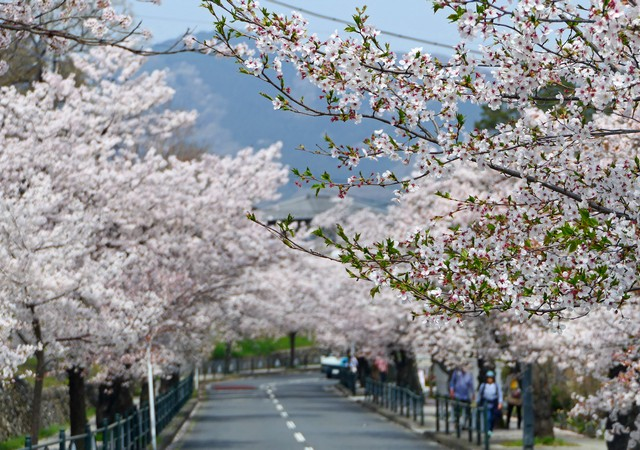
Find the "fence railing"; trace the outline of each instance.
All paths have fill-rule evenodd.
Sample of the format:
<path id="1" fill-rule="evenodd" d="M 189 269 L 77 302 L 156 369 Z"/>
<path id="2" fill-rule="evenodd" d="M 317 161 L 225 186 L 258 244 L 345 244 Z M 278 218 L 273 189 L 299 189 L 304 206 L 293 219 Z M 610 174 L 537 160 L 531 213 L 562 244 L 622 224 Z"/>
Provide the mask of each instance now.
<path id="1" fill-rule="evenodd" d="M 275 355 L 222 359 L 217 359 L 211 360 L 203 364 L 203 375 L 214 375 L 247 373 L 252 374 L 258 372 L 268 371 L 292 367 L 305 367 L 320 364 L 320 359 L 323 353 L 322 350 L 315 350 L 307 351 L 300 350 L 298 355 L 294 360 L 292 365 L 288 355 Z"/>
<path id="2" fill-rule="evenodd" d="M 477 446 L 483 446 L 485 450 L 489 450 L 489 433 L 487 408 L 466 402 L 453 399 L 447 396 L 436 396 L 436 432 L 442 432 L 444 427 L 444 433 L 449 434 L 455 432 L 457 439 L 462 438 L 463 431 L 467 431 L 467 438 L 470 443 L 474 443 L 474 432 Z"/>
<path id="3" fill-rule="evenodd" d="M 69 450 L 74 449 L 95 450 L 143 450 L 151 443 L 149 404 L 145 403 L 140 407 L 135 407 L 123 416 L 116 415 L 114 422 L 110 424 L 105 420 L 100 428 L 94 430 L 87 424 L 84 434 L 67 437 L 64 430 L 61 429 L 57 440 L 36 445 L 32 445 L 30 436 L 25 437 L 25 446 L 22 450 Z M 156 422 L 156 436 L 160 433 L 191 397 L 193 392 L 193 375 L 180 381 L 176 387 L 157 397 L 155 402 Z"/>
<path id="4" fill-rule="evenodd" d="M 344 386 L 347 390 L 348 389 L 354 396 L 356 393 L 357 373 L 352 372 L 349 367 L 340 367 L 338 376 L 340 384 Z"/>
<path id="5" fill-rule="evenodd" d="M 367 377 L 365 384 L 365 399 L 373 403 L 383 407 L 408 418 L 412 418 L 415 423 L 419 421 L 421 425 L 425 425 L 424 411 L 425 399 L 423 394 L 418 394 L 407 388 L 399 387 L 392 383 L 384 383 Z"/>

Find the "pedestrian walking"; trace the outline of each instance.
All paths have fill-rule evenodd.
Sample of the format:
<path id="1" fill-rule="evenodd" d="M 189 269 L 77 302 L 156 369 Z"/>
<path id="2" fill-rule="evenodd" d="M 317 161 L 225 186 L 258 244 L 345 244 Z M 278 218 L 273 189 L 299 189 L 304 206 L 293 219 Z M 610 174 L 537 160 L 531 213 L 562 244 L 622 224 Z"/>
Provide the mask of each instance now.
<path id="1" fill-rule="evenodd" d="M 509 428 L 511 416 L 515 408 L 517 422 L 517 428 L 520 429 L 522 417 L 521 411 L 522 407 L 522 394 L 520 382 L 520 374 L 516 369 L 512 369 L 505 381 L 505 395 L 504 395 L 507 407 L 506 416 L 506 428 Z"/>
<path id="2" fill-rule="evenodd" d="M 375 359 L 374 364 L 378 372 L 380 382 L 385 383 L 387 378 L 388 369 L 389 365 L 387 359 L 382 356 L 377 356 Z"/>
<path id="3" fill-rule="evenodd" d="M 486 418 L 486 425 L 489 436 L 492 436 L 494 425 L 501 413 L 503 401 L 503 393 L 495 379 L 495 373 L 490 369 L 486 374 L 486 381 L 479 386 L 478 403 L 480 406 L 485 408 Z"/>
<path id="4" fill-rule="evenodd" d="M 461 411 L 464 411 L 463 428 L 471 426 L 471 415 L 470 406 L 474 399 L 474 387 L 473 378 L 468 365 L 461 365 L 453 371 L 449 384 L 449 392 L 450 396 L 454 401 L 454 419 L 459 422 L 461 415 Z"/>
<path id="5" fill-rule="evenodd" d="M 356 374 L 358 371 L 358 360 L 356 356 L 352 354 L 350 357 L 349 362 L 349 368 L 351 372 L 351 373 Z"/>

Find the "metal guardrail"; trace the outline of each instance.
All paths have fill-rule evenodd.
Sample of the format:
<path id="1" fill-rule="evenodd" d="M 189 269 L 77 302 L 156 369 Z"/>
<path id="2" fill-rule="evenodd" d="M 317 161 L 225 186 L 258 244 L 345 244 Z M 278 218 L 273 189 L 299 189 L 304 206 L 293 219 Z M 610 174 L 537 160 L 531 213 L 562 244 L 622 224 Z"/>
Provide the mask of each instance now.
<path id="1" fill-rule="evenodd" d="M 454 432 L 458 439 L 463 438 L 463 431 L 466 431 L 468 441 L 482 447 L 486 450 L 490 448 L 487 408 L 466 402 L 459 401 L 446 396 L 435 396 L 436 404 L 435 431 L 450 434 Z M 390 410 L 397 414 L 410 418 L 424 426 L 425 422 L 424 410 L 425 404 L 425 394 L 418 394 L 406 388 L 399 387 L 392 383 L 383 383 L 367 377 L 365 388 L 365 400 Z M 355 387 L 355 376 L 353 382 Z"/>
<path id="2" fill-rule="evenodd" d="M 242 358 L 216 359 L 208 361 L 203 364 L 203 375 L 215 375 L 247 373 L 252 374 L 257 372 L 261 372 L 282 369 L 292 366 L 289 356 L 275 354 L 267 356 L 244 357 Z M 323 352 L 314 349 L 314 351 L 304 352 L 300 349 L 299 354 L 293 362 L 293 367 L 306 367 L 320 364 L 320 359 Z"/>
<path id="3" fill-rule="evenodd" d="M 453 399 L 447 396 L 436 396 L 436 432 L 441 432 L 441 422 L 443 422 L 445 434 L 451 434 L 451 429 L 450 425 L 453 424 L 455 433 L 458 439 L 462 438 L 462 431 L 466 430 L 468 435 L 468 442 L 473 443 L 475 434 L 475 438 L 477 446 L 483 446 L 484 450 L 489 450 L 490 446 L 487 408 L 483 406 L 478 406 L 474 404 Z"/>
<path id="4" fill-rule="evenodd" d="M 30 436 L 25 437 L 25 446 L 22 450 L 70 450 L 80 448 L 87 450 L 143 450 L 151 443 L 151 435 L 149 409 L 149 404 L 144 404 L 140 408 L 136 407 L 124 416 L 116 415 L 115 421 L 110 424 L 105 420 L 102 427 L 92 430 L 88 424 L 84 434 L 67 437 L 64 430 L 60 430 L 58 440 L 36 445 L 32 445 Z M 176 387 L 157 397 L 155 402 L 156 422 L 156 436 L 160 433 L 191 397 L 193 392 L 193 374 L 180 381 Z"/>
<path id="5" fill-rule="evenodd" d="M 347 388 L 354 396 L 356 393 L 357 373 L 352 372 L 349 367 L 340 367 L 338 376 L 340 384 Z"/>
<path id="6" fill-rule="evenodd" d="M 425 399 L 423 394 L 417 394 L 407 388 L 399 387 L 392 383 L 385 383 L 367 378 L 365 384 L 365 399 L 373 403 L 391 410 L 392 411 L 408 418 L 413 418 L 413 421 L 418 422 L 418 418 L 421 425 L 425 424 L 424 413 L 424 409 Z"/>

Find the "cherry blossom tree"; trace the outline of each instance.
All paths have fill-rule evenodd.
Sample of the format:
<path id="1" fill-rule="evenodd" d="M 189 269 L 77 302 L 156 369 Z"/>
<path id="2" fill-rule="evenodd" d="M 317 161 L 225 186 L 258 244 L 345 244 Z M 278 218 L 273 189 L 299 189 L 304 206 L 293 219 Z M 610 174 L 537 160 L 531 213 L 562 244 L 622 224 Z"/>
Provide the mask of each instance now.
<path id="1" fill-rule="evenodd" d="M 48 65 L 49 70 L 58 63 L 62 55 L 89 47 L 105 46 L 123 49 L 134 53 L 147 55 L 159 53 L 144 46 L 144 40 L 151 36 L 150 32 L 142 27 L 142 23 L 135 23 L 128 11 L 126 2 L 115 0 L 80 0 L 76 1 L 56 0 L 41 0 L 37 1 L 19 0 L 13 0 L 3 3 L 0 9 L 0 52 L 6 49 L 11 50 L 0 56 L 0 77 L 7 71 L 12 63 L 22 66 L 25 61 L 14 58 L 14 53 L 20 53 L 23 57 L 29 54 L 28 61 L 39 68 L 35 73 L 41 73 Z M 189 50 L 185 43 L 178 41 L 160 53 L 174 53 Z M 156 3 L 160 0 L 140 0 Z M 186 29 L 185 38 L 190 33 Z"/>
<path id="2" fill-rule="evenodd" d="M 552 317 L 578 315 L 593 305 L 622 306 L 635 286 L 635 166 L 632 142 L 636 133 L 633 111 L 637 101 L 635 77 L 636 26 L 633 4 L 595 2 L 579 7 L 568 1 L 549 5 L 527 2 L 518 3 L 445 1 L 434 3 L 434 9 L 452 11 L 450 19 L 458 24 L 462 40 L 449 60 L 440 60 L 419 48 L 397 56 L 382 40 L 363 9 L 358 11 L 344 38 L 337 33 L 324 40 L 308 32 L 306 20 L 298 13 L 287 16 L 268 12 L 255 1 L 207 1 L 219 25 L 215 40 L 203 46 L 230 44 L 240 34 L 252 44 L 244 54 L 230 45 L 227 50 L 246 70 L 272 86 L 274 107 L 344 121 L 373 121 L 387 126 L 376 132 L 360 146 L 344 146 L 329 140 L 326 151 L 353 168 L 362 159 L 400 158 L 416 162 L 416 177 L 431 179 L 450 172 L 454 163 L 524 181 L 492 202 L 479 199 L 473 191 L 463 198 L 465 209 L 478 213 L 484 220 L 436 236 L 424 227 L 405 240 L 364 247 L 351 237 L 345 240 L 344 258 L 364 277 L 421 301 L 426 315 L 436 315 L 512 309 Z M 462 102 L 512 107 L 520 113 L 516 121 L 502 125 L 492 134 L 482 130 L 467 132 L 457 106 Z M 336 185 L 344 194 L 354 186 L 369 184 L 398 187 L 400 194 L 418 187 L 413 179 L 399 180 L 390 172 L 372 176 L 354 175 L 344 184 L 317 177 L 318 186 Z M 279 67 L 290 62 L 301 77 L 318 87 L 327 107 L 317 108 L 298 95 Z M 470 52 L 464 41 L 476 36 L 484 40 L 477 53 Z M 548 86 L 558 87 L 560 94 L 545 97 Z M 495 287 L 487 280 L 505 279 Z M 305 173 L 302 178 L 316 179 L 313 174 Z"/>
<path id="3" fill-rule="evenodd" d="M 224 299 L 224 289 L 243 268 L 259 260 L 265 252 L 245 214 L 257 201 L 274 199 L 287 174 L 277 161 L 279 145 L 257 152 L 246 149 L 233 158 L 208 155 L 187 162 L 155 153 L 152 143 L 170 139 L 173 132 L 191 124 L 196 114 L 164 109 L 174 92 L 165 85 L 163 72 L 140 73 L 141 58 L 121 50 L 101 47 L 81 55 L 73 55 L 75 67 L 82 72 L 83 84 L 49 71 L 25 93 L 12 86 L 3 88 L 2 176 L 2 272 L 3 308 L 14 315 L 3 321 L 3 330 L 22 339 L 7 350 L 5 367 L 15 367 L 30 347 L 38 360 L 31 434 L 37 435 L 43 377 L 48 370 L 65 369 L 75 377 L 97 361 L 108 375 L 139 370 L 140 356 L 152 340 L 166 367 L 178 365 L 201 348 L 209 330 L 206 304 Z M 73 430 L 82 429 L 72 420 Z"/>
<path id="4" fill-rule="evenodd" d="M 342 195 L 361 185 L 395 186 L 402 206 L 407 195 L 463 168 L 486 180 L 504 180 L 498 190 L 470 184 L 456 194 L 444 215 L 473 217 L 444 229 L 430 221 L 400 237 L 380 234 L 373 243 L 363 240 L 358 230 L 327 239 L 356 276 L 375 282 L 375 291 L 390 288 L 403 298 L 415 300 L 414 313 L 433 321 L 511 311 L 521 320 L 540 314 L 556 331 L 566 326 L 557 319 L 580 319 L 601 308 L 632 315 L 637 278 L 638 159 L 636 149 L 638 89 L 638 6 L 633 2 L 602 1 L 572 2 L 437 1 L 433 10 L 445 12 L 458 27 L 462 39 L 449 59 L 438 58 L 419 47 L 398 55 L 384 41 L 363 8 L 356 11 L 353 25 L 324 39 L 309 32 L 306 18 L 295 12 L 288 16 L 272 13 L 254 1 L 217 0 L 207 2 L 219 25 L 213 41 L 201 45 L 228 45 L 227 54 L 236 59 L 244 71 L 265 81 L 275 108 L 337 121 L 374 123 L 380 128 L 360 145 L 345 145 L 327 138 L 325 151 L 349 169 L 351 176 L 344 182 L 310 171 L 300 172 L 301 180 L 315 182 L 315 188 L 337 187 Z M 464 103 L 514 110 L 513 120 L 497 126 L 495 130 L 467 130 L 459 106 Z M 357 172 L 359 161 L 400 159 L 415 165 L 414 176 L 402 180 L 389 171 L 370 176 Z M 280 66 L 291 63 L 300 77 L 318 88 L 323 107 L 296 92 L 296 84 L 285 78 Z M 243 52 L 232 46 L 237 36 L 249 43 Z M 280 237 L 292 245 L 286 223 Z M 474 39 L 482 43 L 472 49 Z M 444 199 L 454 195 L 443 191 Z"/>

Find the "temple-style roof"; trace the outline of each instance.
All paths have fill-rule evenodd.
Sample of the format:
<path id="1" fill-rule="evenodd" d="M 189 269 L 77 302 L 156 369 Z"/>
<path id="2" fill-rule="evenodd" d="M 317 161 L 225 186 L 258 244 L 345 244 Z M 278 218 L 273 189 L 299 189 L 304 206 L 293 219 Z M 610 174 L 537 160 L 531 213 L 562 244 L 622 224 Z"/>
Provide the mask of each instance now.
<path id="1" fill-rule="evenodd" d="M 309 222 L 316 216 L 332 208 L 342 201 L 337 195 L 321 194 L 317 196 L 311 192 L 305 192 L 291 197 L 279 202 L 256 207 L 257 211 L 262 219 L 272 223 L 276 221 L 286 219 L 290 214 L 296 221 L 305 222 Z M 351 208 L 355 211 L 367 208 L 374 209 L 380 211 L 386 207 L 386 203 L 367 199 L 352 197 L 351 204 Z"/>

